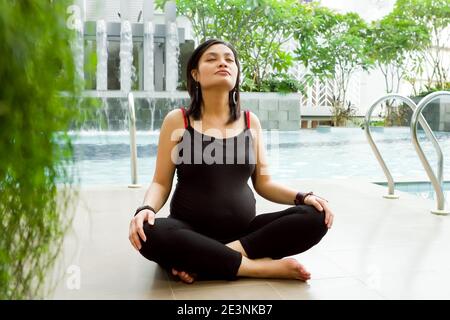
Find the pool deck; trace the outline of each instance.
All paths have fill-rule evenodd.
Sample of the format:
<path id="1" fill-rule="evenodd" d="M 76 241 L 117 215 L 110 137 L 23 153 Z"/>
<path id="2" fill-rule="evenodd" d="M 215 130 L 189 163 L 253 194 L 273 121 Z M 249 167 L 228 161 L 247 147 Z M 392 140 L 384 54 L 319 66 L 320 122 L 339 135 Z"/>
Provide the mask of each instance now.
<path id="1" fill-rule="evenodd" d="M 429 213 L 436 205 L 435 201 L 420 198 L 408 193 L 396 191 L 400 196 L 396 201 L 382 198 L 388 189 L 361 178 L 331 180 L 299 180 L 283 183 L 296 189 L 306 191 L 313 190 L 317 194 L 327 198 L 335 215 L 334 225 L 320 243 L 307 252 L 294 256 L 313 274 L 310 281 L 241 278 L 235 281 L 198 281 L 192 284 L 185 284 L 174 279 L 158 266 L 142 257 L 128 242 L 128 225 L 134 209 L 141 203 L 148 184 L 138 190 L 125 187 L 83 187 L 80 191 L 72 230 L 67 234 L 60 266 L 63 273 L 61 280 L 50 299 L 213 299 L 258 299 L 288 299 L 292 300 L 311 299 L 450 299 L 450 216 L 439 216 Z M 288 206 L 267 201 L 255 193 L 257 201 L 257 214 L 284 209 Z M 73 265 L 79 272 L 79 288 L 73 288 Z M 171 197 L 157 215 L 167 216 Z"/>

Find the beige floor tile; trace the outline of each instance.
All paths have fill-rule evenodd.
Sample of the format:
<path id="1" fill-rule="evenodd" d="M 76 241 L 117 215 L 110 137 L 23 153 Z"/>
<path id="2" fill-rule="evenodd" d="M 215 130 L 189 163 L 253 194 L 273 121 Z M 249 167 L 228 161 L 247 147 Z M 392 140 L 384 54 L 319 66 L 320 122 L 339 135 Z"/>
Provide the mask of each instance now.
<path id="1" fill-rule="evenodd" d="M 173 295 L 165 272 L 155 265 L 149 263 L 144 270 L 135 266 L 130 263 L 131 267 L 117 264 L 107 267 L 101 264 L 95 266 L 91 265 L 81 264 L 80 269 L 80 276 L 79 288 L 74 288 L 71 279 L 73 273 L 66 273 L 60 282 L 54 294 L 54 299 L 83 299 L 83 297 L 97 299 L 173 299 Z"/>
<path id="2" fill-rule="evenodd" d="M 450 218 L 431 215 L 429 210 L 435 207 L 434 201 L 424 199 L 405 193 L 400 193 L 400 200 L 389 200 L 381 197 L 387 193 L 387 188 L 369 183 L 364 178 L 341 179 L 293 180 L 284 184 L 299 190 L 311 190 L 329 200 L 329 204 L 336 216 L 333 227 L 317 246 L 306 252 L 293 256 L 312 273 L 312 279 L 306 283 L 294 280 L 276 280 L 241 278 L 235 281 L 198 281 L 191 285 L 175 281 L 153 262 L 148 261 L 133 249 L 128 239 L 128 227 L 134 209 L 141 204 L 148 185 L 140 189 L 130 189 L 126 187 L 86 187 L 80 191 L 74 216 L 73 227 L 67 234 L 61 259 L 62 278 L 55 292 L 48 298 L 57 299 L 280 299 L 334 299 L 425 298 L 449 299 L 450 277 L 450 256 L 447 249 L 450 242 Z M 257 214 L 282 210 L 290 206 L 273 203 L 255 194 Z M 79 290 L 69 290 L 66 284 L 70 275 L 64 272 L 71 266 L 79 266 L 81 274 L 81 286 Z M 170 197 L 157 216 L 162 217 L 169 215 Z"/>
<path id="3" fill-rule="evenodd" d="M 445 226 L 446 222 L 446 218 L 435 216 L 426 216 L 408 220 L 389 217 L 384 217 L 360 218 L 338 217 L 333 227 L 318 245 L 319 248 L 331 251 L 334 250 L 357 249 L 409 245 L 413 244 L 418 245 L 425 243 L 429 243 L 444 244 L 450 241 L 449 228 Z"/>
<path id="4" fill-rule="evenodd" d="M 344 277 L 342 278 L 337 278 L 310 280 L 306 283 L 304 282 L 288 280 L 272 280 L 268 283 L 280 294 L 283 299 L 294 300 L 378 300 L 384 298 L 374 290 L 370 288 L 358 279 L 350 277 Z"/>
<path id="5" fill-rule="evenodd" d="M 233 281 L 217 280 L 203 280 L 195 281 L 191 284 L 187 284 L 175 277 L 168 275 L 170 285 L 173 290 L 186 289 L 197 289 L 213 287 L 220 287 L 245 286 L 260 285 L 261 283 L 265 283 L 265 279 L 251 278 L 246 278 L 242 277 L 237 279 Z"/>
<path id="6" fill-rule="evenodd" d="M 61 291 L 56 292 L 53 299 L 58 300 L 174 300 L 173 294 L 170 289 L 166 290 L 149 290 L 144 292 L 140 291 L 122 292 L 116 291 L 112 292 L 94 288 L 87 290 L 74 290 L 65 292 Z"/>
<path id="7" fill-rule="evenodd" d="M 408 272 L 399 272 L 388 274 L 374 275 L 369 279 L 362 277 L 364 283 L 372 288 L 388 299 L 416 299 L 425 300 L 429 299 L 450 300 L 450 272 L 448 271 L 430 271 Z"/>
<path id="8" fill-rule="evenodd" d="M 279 294 L 271 286 L 266 283 L 243 286 L 236 286 L 220 285 L 212 287 L 208 287 L 188 289 L 173 289 L 175 299 L 182 300 L 188 299 L 197 300 L 269 300 L 267 299 L 276 300 L 280 300 L 281 298 Z"/>
<path id="9" fill-rule="evenodd" d="M 446 248 L 435 244 L 425 243 L 420 245 L 408 246 L 397 246 L 351 250 L 333 251 L 325 253 L 331 260 L 343 269 L 353 275 L 357 274 L 359 275 L 363 274 L 369 277 L 374 274 L 380 274 L 402 272 L 430 271 L 434 270 L 438 267 L 444 269 L 450 269 L 450 256 Z"/>
<path id="10" fill-rule="evenodd" d="M 321 279 L 347 276 L 350 274 L 340 267 L 318 250 L 312 250 L 293 256 L 291 256 L 301 263 L 311 274 L 311 279 Z"/>

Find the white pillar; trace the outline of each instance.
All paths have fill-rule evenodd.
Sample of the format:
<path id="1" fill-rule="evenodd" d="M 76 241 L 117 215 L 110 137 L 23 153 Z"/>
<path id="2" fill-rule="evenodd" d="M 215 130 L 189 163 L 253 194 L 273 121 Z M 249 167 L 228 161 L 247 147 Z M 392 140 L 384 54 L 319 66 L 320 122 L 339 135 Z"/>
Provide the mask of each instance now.
<path id="1" fill-rule="evenodd" d="M 122 20 L 121 25 L 120 50 L 120 83 L 121 91 L 128 92 L 131 90 L 132 64 L 133 60 L 132 49 L 132 35 L 131 24 L 129 20 Z"/>
<path id="2" fill-rule="evenodd" d="M 96 88 L 98 90 L 107 90 L 107 62 L 108 58 L 107 49 L 107 32 L 106 23 L 103 19 L 97 21 L 96 26 L 97 57 Z"/>
<path id="3" fill-rule="evenodd" d="M 76 77 L 79 82 L 76 83 L 80 85 L 80 89 L 83 90 L 84 88 L 84 27 L 85 7 L 83 1 L 77 0 L 74 5 L 69 7 L 69 14 L 73 15 L 73 25 L 70 26 L 75 29 L 76 37 L 72 45 L 72 49 L 74 56 L 74 60 Z"/>
<path id="4" fill-rule="evenodd" d="M 165 50 L 166 62 L 165 69 L 166 91 L 176 91 L 178 83 L 178 69 L 179 49 L 178 30 L 176 22 L 176 5 L 174 1 L 170 1 L 165 4 L 164 11 L 165 11 L 166 27 Z"/>
<path id="5" fill-rule="evenodd" d="M 144 78 L 144 91 L 154 91 L 154 26 L 153 22 L 154 16 L 154 0 L 144 0 L 143 5 L 143 16 L 144 38 L 143 46 L 144 64 L 144 68 L 143 72 Z"/>

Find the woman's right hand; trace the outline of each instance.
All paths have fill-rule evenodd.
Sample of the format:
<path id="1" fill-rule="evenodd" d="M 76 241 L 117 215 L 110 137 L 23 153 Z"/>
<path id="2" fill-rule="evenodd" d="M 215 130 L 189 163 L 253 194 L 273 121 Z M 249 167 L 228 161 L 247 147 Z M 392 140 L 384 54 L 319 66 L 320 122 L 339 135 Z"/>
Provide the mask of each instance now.
<path id="1" fill-rule="evenodd" d="M 145 221 L 147 221 L 150 225 L 154 225 L 155 213 L 150 210 L 147 209 L 140 211 L 137 215 L 133 217 L 130 223 L 129 232 L 129 239 L 134 248 L 139 251 L 142 246 L 140 240 L 141 239 L 146 243 L 146 236 L 143 227 Z"/>

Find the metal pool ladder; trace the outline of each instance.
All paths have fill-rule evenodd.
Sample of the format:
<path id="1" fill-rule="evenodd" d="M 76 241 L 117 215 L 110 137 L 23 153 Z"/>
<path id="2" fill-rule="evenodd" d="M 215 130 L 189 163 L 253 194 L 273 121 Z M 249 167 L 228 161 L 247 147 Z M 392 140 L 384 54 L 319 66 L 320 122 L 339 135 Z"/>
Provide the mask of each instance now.
<path id="1" fill-rule="evenodd" d="M 137 173 L 137 157 L 136 134 L 136 120 L 134 102 L 134 96 L 130 91 L 128 94 L 128 101 L 129 121 L 130 143 L 131 180 L 131 184 L 128 185 L 129 188 L 139 188 L 142 186 L 138 184 Z"/>
<path id="2" fill-rule="evenodd" d="M 430 102 L 440 96 L 446 96 L 450 97 L 450 92 L 446 91 L 439 91 L 428 94 L 421 100 L 413 114 L 411 121 L 411 132 L 413 144 L 421 162 L 431 182 L 436 193 L 437 208 L 431 211 L 431 213 L 439 215 L 446 215 L 450 214 L 450 210 L 445 210 L 445 198 L 443 192 L 443 156 L 440 147 L 436 149 L 438 153 L 438 173 L 436 177 L 418 141 L 417 132 L 418 123 L 422 117 L 422 112 Z M 440 145 L 435 141 L 435 147 Z M 421 123 L 424 128 L 423 124 Z"/>
<path id="3" fill-rule="evenodd" d="M 431 129 L 422 114 L 416 113 L 419 109 L 415 103 L 409 98 L 399 94 L 394 93 L 383 96 L 374 102 L 366 113 L 364 131 L 365 129 L 366 136 L 373 151 L 388 181 L 388 194 L 383 196 L 384 198 L 393 199 L 397 199 L 400 197 L 394 194 L 394 181 L 390 172 L 383 158 L 372 137 L 370 130 L 370 119 L 373 111 L 377 105 L 387 100 L 394 99 L 400 100 L 407 104 L 414 112 L 412 119 L 416 120 L 411 122 L 411 127 L 415 121 L 415 123 L 420 122 L 427 136 L 433 144 L 436 150 L 438 157 L 438 175 L 442 183 L 443 161 L 443 155 L 439 144 Z M 430 165 L 424 156 L 422 162 L 429 175 L 428 168 L 433 175 Z M 426 100 L 427 96 L 421 102 L 418 106 L 424 106 L 431 100 Z M 418 145 L 417 136 L 412 135 L 412 139 L 415 145 Z M 441 195 L 442 193 L 442 189 L 440 189 Z M 423 163 L 426 162 L 427 166 Z"/>

